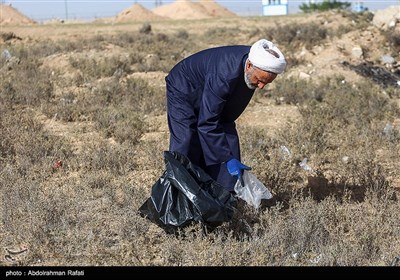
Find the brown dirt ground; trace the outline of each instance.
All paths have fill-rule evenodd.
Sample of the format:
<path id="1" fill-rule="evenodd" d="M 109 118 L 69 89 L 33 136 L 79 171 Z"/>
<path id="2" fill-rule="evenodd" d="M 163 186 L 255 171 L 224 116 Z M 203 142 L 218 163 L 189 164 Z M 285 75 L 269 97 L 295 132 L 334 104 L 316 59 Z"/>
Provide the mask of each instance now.
<path id="1" fill-rule="evenodd" d="M 316 79 L 337 74 L 342 74 L 347 82 L 353 82 L 362 78 L 353 71 L 341 67 L 341 62 L 345 60 L 355 64 L 362 62 L 364 58 L 352 56 L 352 48 L 368 46 L 368 60 L 373 61 L 378 61 L 387 48 L 384 43 L 384 39 L 379 29 L 372 25 L 361 33 L 356 31 L 345 34 L 339 39 L 316 46 L 310 50 L 302 49 L 297 50 L 293 55 L 308 62 L 297 67 L 289 68 L 279 79 L 292 76 L 300 77 L 307 73 L 309 79 Z M 281 23 L 314 21 L 332 28 L 337 28 L 343 24 L 352 24 L 350 20 L 337 13 L 314 14 L 307 17 L 295 16 L 289 18 L 281 17 L 276 17 L 269 19 L 258 17 L 239 18 L 233 17 L 210 17 L 206 20 L 194 20 L 210 14 L 204 9 L 191 9 L 201 4 L 187 1 L 181 1 L 152 10 L 155 14 L 162 15 L 161 11 L 169 9 L 168 14 L 172 17 L 171 11 L 177 4 L 181 7 L 191 6 L 181 18 L 187 17 L 189 12 L 193 12 L 190 16 L 193 20 L 179 20 L 168 21 L 158 19 L 151 22 L 153 32 L 163 32 L 167 34 L 183 28 L 191 33 L 201 33 L 210 28 L 217 26 L 230 28 L 253 29 L 260 28 L 260 21 L 263 20 L 262 24 L 276 25 Z M 18 24 L 2 26 L 2 32 L 13 32 L 26 41 L 44 40 L 75 39 L 85 33 L 105 35 L 123 31 L 138 30 L 143 23 L 139 21 L 126 24 L 110 24 L 102 23 L 53 25 L 49 24 L 35 25 Z M 263 100 L 259 102 L 252 102 L 238 121 L 238 125 L 246 125 L 260 128 L 264 128 L 272 134 L 279 130 L 287 122 L 293 122 L 300 116 L 296 106 L 286 105 L 276 105 L 270 100 Z M 84 124 L 74 123 L 61 123 L 47 119 L 41 115 L 37 117 L 42 120 L 48 129 L 56 134 L 68 135 L 75 142 L 77 153 L 81 149 L 86 140 L 98 137 L 92 125 L 86 124 L 84 130 L 77 127 Z M 165 114 L 156 118 L 148 120 L 150 132 L 143 136 L 142 141 L 151 141 L 162 139 L 161 145 L 167 150 L 168 136 L 168 131 Z M 73 70 L 69 65 L 68 60 L 70 56 L 83 55 L 96 55 L 95 51 L 90 50 L 78 54 L 74 53 L 50 56 L 44 62 L 44 66 L 65 72 L 65 77 L 72 75 Z M 167 73 L 159 72 L 133 73 L 131 74 L 148 80 L 150 84 L 164 90 L 164 78 Z M 107 52 L 101 55 L 109 55 L 124 52 L 117 47 L 111 45 Z M 250 44 L 259 38 L 242 37 L 243 43 Z M 130 8 L 131 14 L 135 14 L 134 10 L 141 9 L 134 5 Z M 400 178 L 397 174 L 396 183 L 400 188 Z M 120 16 L 129 14 L 126 10 Z M 79 92 L 79 88 L 70 90 Z M 209 2 L 210 7 L 215 4 Z M 242 36 L 238 33 L 238 39 Z M 204 44 L 204 48 L 210 47 Z M 78 133 L 85 130 L 83 134 Z"/>

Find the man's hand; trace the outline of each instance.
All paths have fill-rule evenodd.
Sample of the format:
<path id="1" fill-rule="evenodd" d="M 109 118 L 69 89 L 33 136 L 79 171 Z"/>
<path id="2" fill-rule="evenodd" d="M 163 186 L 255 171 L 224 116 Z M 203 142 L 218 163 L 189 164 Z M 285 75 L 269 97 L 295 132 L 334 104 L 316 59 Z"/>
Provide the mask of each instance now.
<path id="1" fill-rule="evenodd" d="M 232 159 L 227 162 L 227 167 L 228 171 L 232 176 L 236 176 L 239 178 L 241 178 L 242 174 L 242 170 L 251 170 L 251 167 L 246 166 L 236 159 Z"/>

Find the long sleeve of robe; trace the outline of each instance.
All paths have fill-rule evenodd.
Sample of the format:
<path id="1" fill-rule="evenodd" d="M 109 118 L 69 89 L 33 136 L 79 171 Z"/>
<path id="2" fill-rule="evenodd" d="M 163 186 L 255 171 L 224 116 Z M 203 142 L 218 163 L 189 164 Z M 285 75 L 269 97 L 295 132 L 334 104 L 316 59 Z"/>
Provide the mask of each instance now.
<path id="1" fill-rule="evenodd" d="M 254 90 L 248 88 L 245 83 L 244 78 L 244 69 L 250 46 L 227 46 L 208 49 L 192 55 L 178 63 L 170 72 L 166 78 L 167 84 L 171 90 L 167 93 L 173 96 L 168 97 L 176 101 L 174 107 L 180 110 L 193 111 L 197 118 L 196 122 L 198 136 L 200 140 L 202 151 L 206 165 L 218 164 L 233 158 L 233 155 L 225 134 L 224 127 L 224 123 L 233 123 L 245 109 L 252 97 Z M 199 147 L 192 147 L 195 149 Z"/>

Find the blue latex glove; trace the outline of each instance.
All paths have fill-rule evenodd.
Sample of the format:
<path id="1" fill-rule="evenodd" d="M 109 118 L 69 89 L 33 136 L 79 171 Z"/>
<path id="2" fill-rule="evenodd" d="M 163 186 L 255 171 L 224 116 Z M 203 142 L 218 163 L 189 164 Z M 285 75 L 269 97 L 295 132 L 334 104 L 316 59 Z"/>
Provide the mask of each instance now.
<path id="1" fill-rule="evenodd" d="M 239 160 L 235 159 L 232 159 L 227 162 L 227 167 L 228 171 L 232 176 L 236 176 L 239 178 L 241 178 L 242 174 L 242 170 L 251 170 L 251 167 L 249 167 L 241 163 Z"/>

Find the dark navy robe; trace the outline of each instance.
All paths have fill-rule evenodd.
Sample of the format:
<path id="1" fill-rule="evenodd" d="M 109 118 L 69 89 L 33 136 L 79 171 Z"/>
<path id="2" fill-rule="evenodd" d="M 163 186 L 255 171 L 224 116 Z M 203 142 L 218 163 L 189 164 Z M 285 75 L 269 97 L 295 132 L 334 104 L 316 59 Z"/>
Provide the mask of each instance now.
<path id="1" fill-rule="evenodd" d="M 195 164 L 201 167 L 213 178 L 229 190 L 233 190 L 236 179 L 227 172 L 225 162 L 233 158 L 240 160 L 240 150 L 239 139 L 234 122 L 242 113 L 252 98 L 254 90 L 248 88 L 244 80 L 244 67 L 251 46 L 226 46 L 204 50 L 190 56 L 175 65 L 166 78 L 167 92 L 167 104 L 168 122 L 170 133 L 170 151 L 176 151 L 185 155 Z"/>

